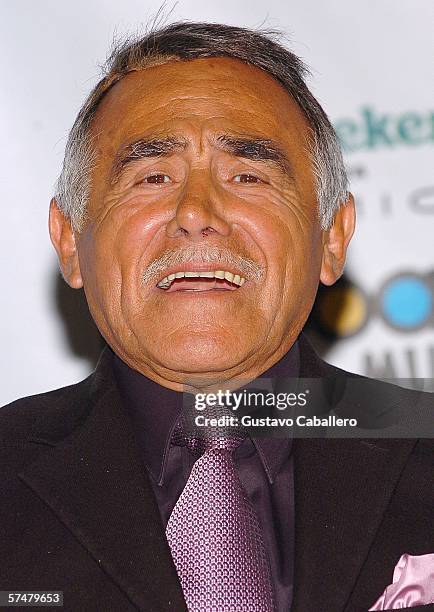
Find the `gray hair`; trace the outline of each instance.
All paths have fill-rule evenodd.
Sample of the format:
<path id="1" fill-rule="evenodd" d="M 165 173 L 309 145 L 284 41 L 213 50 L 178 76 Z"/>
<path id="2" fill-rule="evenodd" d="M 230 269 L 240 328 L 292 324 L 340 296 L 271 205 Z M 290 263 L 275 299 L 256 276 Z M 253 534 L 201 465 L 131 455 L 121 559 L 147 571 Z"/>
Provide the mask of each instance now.
<path id="1" fill-rule="evenodd" d="M 336 210 L 348 200 L 348 181 L 337 136 L 326 114 L 305 83 L 308 70 L 300 58 L 286 49 L 278 42 L 281 36 L 278 32 L 267 30 L 254 31 L 249 29 L 211 23 L 177 22 L 114 45 L 113 49 L 105 64 L 103 77 L 93 89 L 78 114 L 67 141 L 62 171 L 57 183 L 55 196 L 64 215 L 70 220 L 74 231 L 81 231 L 86 218 L 86 210 L 91 188 L 91 173 L 97 160 L 91 133 L 92 122 L 100 102 L 109 89 L 130 72 L 169 62 L 214 57 L 228 57 L 240 60 L 265 71 L 281 84 L 304 112 L 310 126 L 309 149 L 316 186 L 316 193 L 320 223 L 323 229 L 331 228 Z"/>

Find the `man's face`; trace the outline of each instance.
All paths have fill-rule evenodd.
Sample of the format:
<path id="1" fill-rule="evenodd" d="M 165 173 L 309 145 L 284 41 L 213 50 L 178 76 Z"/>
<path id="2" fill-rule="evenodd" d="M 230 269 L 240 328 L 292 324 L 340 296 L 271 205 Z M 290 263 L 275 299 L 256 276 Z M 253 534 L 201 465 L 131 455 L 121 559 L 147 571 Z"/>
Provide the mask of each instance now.
<path id="1" fill-rule="evenodd" d="M 297 337 L 311 309 L 319 280 L 323 247 L 308 149 L 308 125 L 298 106 L 275 80 L 260 70 L 233 59 L 219 58 L 169 63 L 129 74 L 113 87 L 100 104 L 92 128 L 98 155 L 86 224 L 77 241 L 80 271 L 91 313 L 108 343 L 130 366 L 175 390 L 184 379 L 192 380 L 194 374 L 214 380 L 251 377 L 265 371 L 287 351 Z M 167 274 L 188 271 L 210 272 L 225 271 L 246 278 L 241 286 L 226 280 L 200 277 L 178 278 L 167 289 L 156 286 Z"/>

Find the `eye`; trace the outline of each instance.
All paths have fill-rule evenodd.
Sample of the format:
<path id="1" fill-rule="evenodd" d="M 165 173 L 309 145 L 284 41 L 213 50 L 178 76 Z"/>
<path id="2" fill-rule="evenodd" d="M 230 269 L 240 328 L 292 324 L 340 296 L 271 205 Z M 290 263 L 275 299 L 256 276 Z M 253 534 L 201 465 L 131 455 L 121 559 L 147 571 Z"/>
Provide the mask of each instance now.
<path id="1" fill-rule="evenodd" d="M 159 184 L 166 183 L 170 182 L 170 178 L 168 175 L 162 174 L 151 174 L 153 175 L 146 176 L 142 181 L 143 183 L 150 184 Z"/>
<path id="2" fill-rule="evenodd" d="M 245 183 L 259 183 L 264 182 L 256 176 L 255 176 L 251 174 L 239 174 L 234 177 L 234 182 L 247 184 Z"/>

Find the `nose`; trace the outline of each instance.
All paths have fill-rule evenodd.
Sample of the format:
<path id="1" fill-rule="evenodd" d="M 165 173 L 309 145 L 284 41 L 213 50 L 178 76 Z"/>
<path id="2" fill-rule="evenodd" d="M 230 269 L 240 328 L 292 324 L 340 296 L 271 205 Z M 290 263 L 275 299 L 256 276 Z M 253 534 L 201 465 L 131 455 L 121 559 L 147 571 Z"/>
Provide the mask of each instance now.
<path id="1" fill-rule="evenodd" d="M 167 225 L 166 230 L 169 237 L 174 238 L 182 236 L 193 242 L 200 242 L 207 236 L 212 234 L 226 236 L 230 234 L 230 227 L 227 221 L 220 215 L 224 213 L 221 198 L 218 194 L 207 171 L 203 170 L 197 170 L 192 172 L 177 202 L 175 214 Z"/>

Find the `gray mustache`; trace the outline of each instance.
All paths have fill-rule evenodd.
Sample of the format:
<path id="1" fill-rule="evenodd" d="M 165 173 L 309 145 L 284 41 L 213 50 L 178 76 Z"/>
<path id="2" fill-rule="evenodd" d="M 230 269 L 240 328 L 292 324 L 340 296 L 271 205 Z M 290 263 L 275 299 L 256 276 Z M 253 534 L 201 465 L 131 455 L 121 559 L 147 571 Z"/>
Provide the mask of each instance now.
<path id="1" fill-rule="evenodd" d="M 204 248 L 198 248 L 195 246 L 190 246 L 180 250 L 170 250 L 166 251 L 159 257 L 150 263 L 143 273 L 141 280 L 142 284 L 146 284 L 152 281 L 158 281 L 161 277 L 163 272 L 170 267 L 192 262 L 199 263 L 221 263 L 224 270 L 226 265 L 226 267 L 233 267 L 239 270 L 246 279 L 257 281 L 261 280 L 265 272 L 263 267 L 256 262 L 246 257 L 234 253 L 228 249 L 220 247 L 211 246 Z"/>

